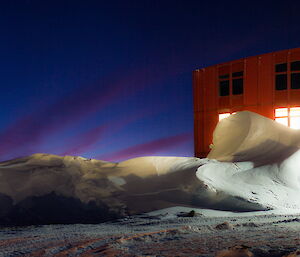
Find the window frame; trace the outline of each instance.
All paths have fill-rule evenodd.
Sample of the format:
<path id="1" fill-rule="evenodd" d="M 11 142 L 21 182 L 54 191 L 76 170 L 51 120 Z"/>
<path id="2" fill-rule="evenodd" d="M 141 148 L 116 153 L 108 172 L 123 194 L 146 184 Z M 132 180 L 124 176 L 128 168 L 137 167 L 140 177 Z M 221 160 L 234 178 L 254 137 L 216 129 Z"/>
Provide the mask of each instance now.
<path id="1" fill-rule="evenodd" d="M 300 129 L 300 106 L 293 106 L 291 107 L 279 107 L 274 109 L 274 121 L 275 121 L 290 128 L 298 130 Z M 298 122 L 299 126 L 294 126 L 291 124 L 297 124 L 296 120 L 298 120 Z M 281 114 L 277 114 L 276 112 L 281 110 L 282 111 Z M 281 119 L 281 121 L 286 120 L 286 122 L 280 122 Z M 284 113 L 284 110 L 286 110 L 286 113 Z M 293 121 L 294 119 L 294 123 Z"/>
<path id="2" fill-rule="evenodd" d="M 288 62 L 285 62 L 281 63 L 275 63 L 274 68 L 275 77 L 274 80 L 274 87 L 275 91 L 279 91 L 288 90 L 289 86 L 288 72 L 290 65 L 288 65 Z M 277 87 L 278 78 L 282 76 L 285 76 L 285 88 L 279 89 L 278 85 Z M 286 69 L 282 71 L 283 70 L 277 70 L 278 65 L 283 65 L 285 64 Z"/>
<path id="3" fill-rule="evenodd" d="M 229 67 L 228 65 L 227 68 L 229 70 L 228 71 L 220 73 L 220 68 L 223 68 L 219 66 L 217 79 L 218 83 L 218 97 L 238 96 L 240 96 L 244 94 L 244 72 L 245 74 L 244 68 L 237 71 L 232 72 L 232 63 Z M 221 83 L 225 81 L 228 81 L 229 85 L 229 94 L 223 95 L 221 95 Z M 234 93 L 234 90 L 233 85 L 235 80 L 241 80 L 242 86 L 241 90 L 237 90 L 241 92 L 242 93 Z M 225 67 L 226 67 L 226 66 L 222 66 Z"/>
<path id="4" fill-rule="evenodd" d="M 300 90 L 300 79 L 299 82 L 298 87 L 292 87 L 293 85 L 292 83 L 296 80 L 294 80 L 293 76 L 296 76 L 293 74 L 300 74 L 300 60 L 293 60 L 295 61 L 290 61 L 279 63 L 275 63 L 274 68 L 274 87 L 275 91 L 294 90 Z M 286 76 L 286 88 L 284 88 L 280 89 L 277 85 L 277 81 L 278 76 L 281 76 L 284 75 Z M 286 64 L 286 69 L 280 70 L 282 69 L 277 69 L 278 67 L 278 65 L 284 65 L 282 64 Z M 294 64 L 296 67 L 293 67 L 293 64 Z M 297 64 L 299 66 L 297 69 Z"/>
<path id="5" fill-rule="evenodd" d="M 219 97 L 229 96 L 230 94 L 230 80 L 228 79 L 219 79 L 218 89 L 219 93 Z M 223 82 L 228 82 L 228 94 L 223 95 L 221 94 L 222 90 L 221 87 L 221 83 L 225 83 Z M 227 88 L 226 89 L 227 91 Z"/>

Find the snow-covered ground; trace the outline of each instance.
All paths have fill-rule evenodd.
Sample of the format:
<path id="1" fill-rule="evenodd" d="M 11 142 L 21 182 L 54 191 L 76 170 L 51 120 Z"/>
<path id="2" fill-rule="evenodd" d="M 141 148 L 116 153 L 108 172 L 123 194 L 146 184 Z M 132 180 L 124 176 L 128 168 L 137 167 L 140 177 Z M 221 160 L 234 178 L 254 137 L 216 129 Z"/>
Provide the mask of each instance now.
<path id="1" fill-rule="evenodd" d="M 166 256 L 207 257 L 218 256 L 243 257 L 247 256 L 266 257 L 288 256 L 297 250 L 300 245 L 300 214 L 279 214 L 275 211 L 268 211 L 244 213 L 237 213 L 180 207 L 173 207 L 149 213 L 126 217 L 112 222 L 90 225 L 52 225 L 4 228 L 0 230 L 0 256 L 108 256 Z M 190 218 L 191 211 L 195 211 Z"/>

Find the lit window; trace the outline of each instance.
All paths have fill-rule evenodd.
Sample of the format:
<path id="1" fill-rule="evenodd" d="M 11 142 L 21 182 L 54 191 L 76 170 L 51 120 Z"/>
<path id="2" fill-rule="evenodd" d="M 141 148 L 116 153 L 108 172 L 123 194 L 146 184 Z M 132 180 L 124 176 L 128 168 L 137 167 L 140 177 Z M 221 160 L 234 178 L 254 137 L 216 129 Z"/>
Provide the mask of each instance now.
<path id="1" fill-rule="evenodd" d="M 288 108 L 279 108 L 275 109 L 275 121 L 283 125 L 288 126 L 289 126 L 288 115 Z"/>
<path id="2" fill-rule="evenodd" d="M 279 108 L 275 109 L 275 121 L 279 123 L 294 129 L 300 129 L 300 107 L 294 107 L 290 108 Z"/>
<path id="3" fill-rule="evenodd" d="M 295 108 L 290 108 L 290 128 L 296 129 L 300 129 L 300 107 L 293 107 Z"/>
<path id="4" fill-rule="evenodd" d="M 284 117 L 286 116 L 287 118 L 288 114 L 288 108 L 279 108 L 275 109 L 275 117 Z"/>
<path id="5" fill-rule="evenodd" d="M 296 129 L 300 129 L 300 117 L 290 117 L 290 128 Z"/>
<path id="6" fill-rule="evenodd" d="M 300 116 L 300 107 L 292 107 L 294 108 L 290 108 L 290 116 Z"/>
<path id="7" fill-rule="evenodd" d="M 232 114 L 228 113 L 221 113 L 223 114 L 219 114 L 219 121 L 221 121 L 221 120 L 226 118 L 230 116 Z"/>

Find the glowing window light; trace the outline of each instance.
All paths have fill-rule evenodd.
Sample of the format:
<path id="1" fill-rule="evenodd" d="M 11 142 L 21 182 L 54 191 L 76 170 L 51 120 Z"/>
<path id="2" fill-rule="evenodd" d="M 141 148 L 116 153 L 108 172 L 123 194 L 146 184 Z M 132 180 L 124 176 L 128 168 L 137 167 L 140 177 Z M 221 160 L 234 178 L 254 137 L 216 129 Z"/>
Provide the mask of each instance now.
<path id="1" fill-rule="evenodd" d="M 275 109 L 275 117 L 287 117 L 288 115 L 288 108 L 279 108 Z"/>
<path id="2" fill-rule="evenodd" d="M 288 114 L 289 116 L 288 108 L 279 108 L 275 109 L 275 121 L 283 125 L 288 126 L 289 126 L 289 118 Z"/>
<path id="3" fill-rule="evenodd" d="M 275 121 L 283 125 L 288 126 L 288 117 L 281 117 L 279 118 L 275 118 Z"/>
<path id="4" fill-rule="evenodd" d="M 290 108 L 290 116 L 300 116 L 300 107 L 292 107 L 294 108 Z"/>
<path id="5" fill-rule="evenodd" d="M 300 129 L 300 107 L 294 107 L 290 108 L 290 128 L 296 129 Z"/>
<path id="6" fill-rule="evenodd" d="M 226 118 L 230 116 L 232 114 L 228 113 L 221 113 L 223 114 L 219 114 L 219 121 L 221 121 L 221 120 Z"/>
<path id="7" fill-rule="evenodd" d="M 290 117 L 290 128 L 296 129 L 300 129 L 300 117 Z"/>
<path id="8" fill-rule="evenodd" d="M 291 128 L 296 129 L 300 129 L 300 107 L 294 107 L 290 108 L 279 108 L 275 109 L 275 121 Z"/>

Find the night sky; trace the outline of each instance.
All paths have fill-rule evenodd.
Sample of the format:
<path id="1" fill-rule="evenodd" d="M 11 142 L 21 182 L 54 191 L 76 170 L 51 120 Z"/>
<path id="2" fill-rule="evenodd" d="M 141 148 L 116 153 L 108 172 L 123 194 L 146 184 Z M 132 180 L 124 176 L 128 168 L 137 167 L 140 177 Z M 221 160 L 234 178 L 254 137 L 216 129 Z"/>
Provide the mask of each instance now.
<path id="1" fill-rule="evenodd" d="M 147 155 L 193 156 L 192 70 L 203 67 L 240 58 L 289 48 L 300 47 L 300 21 L 299 17 L 300 1 L 167 1 L 162 0 L 116 1 L 63 0 L 57 1 L 49 0 L 25 1 L 2 0 L 0 4 L 0 24 L 1 28 L 0 41 L 0 100 L 1 106 L 0 133 L 0 161 L 36 153 L 49 153 L 61 155 L 79 155 L 84 157 L 116 161 Z"/>

